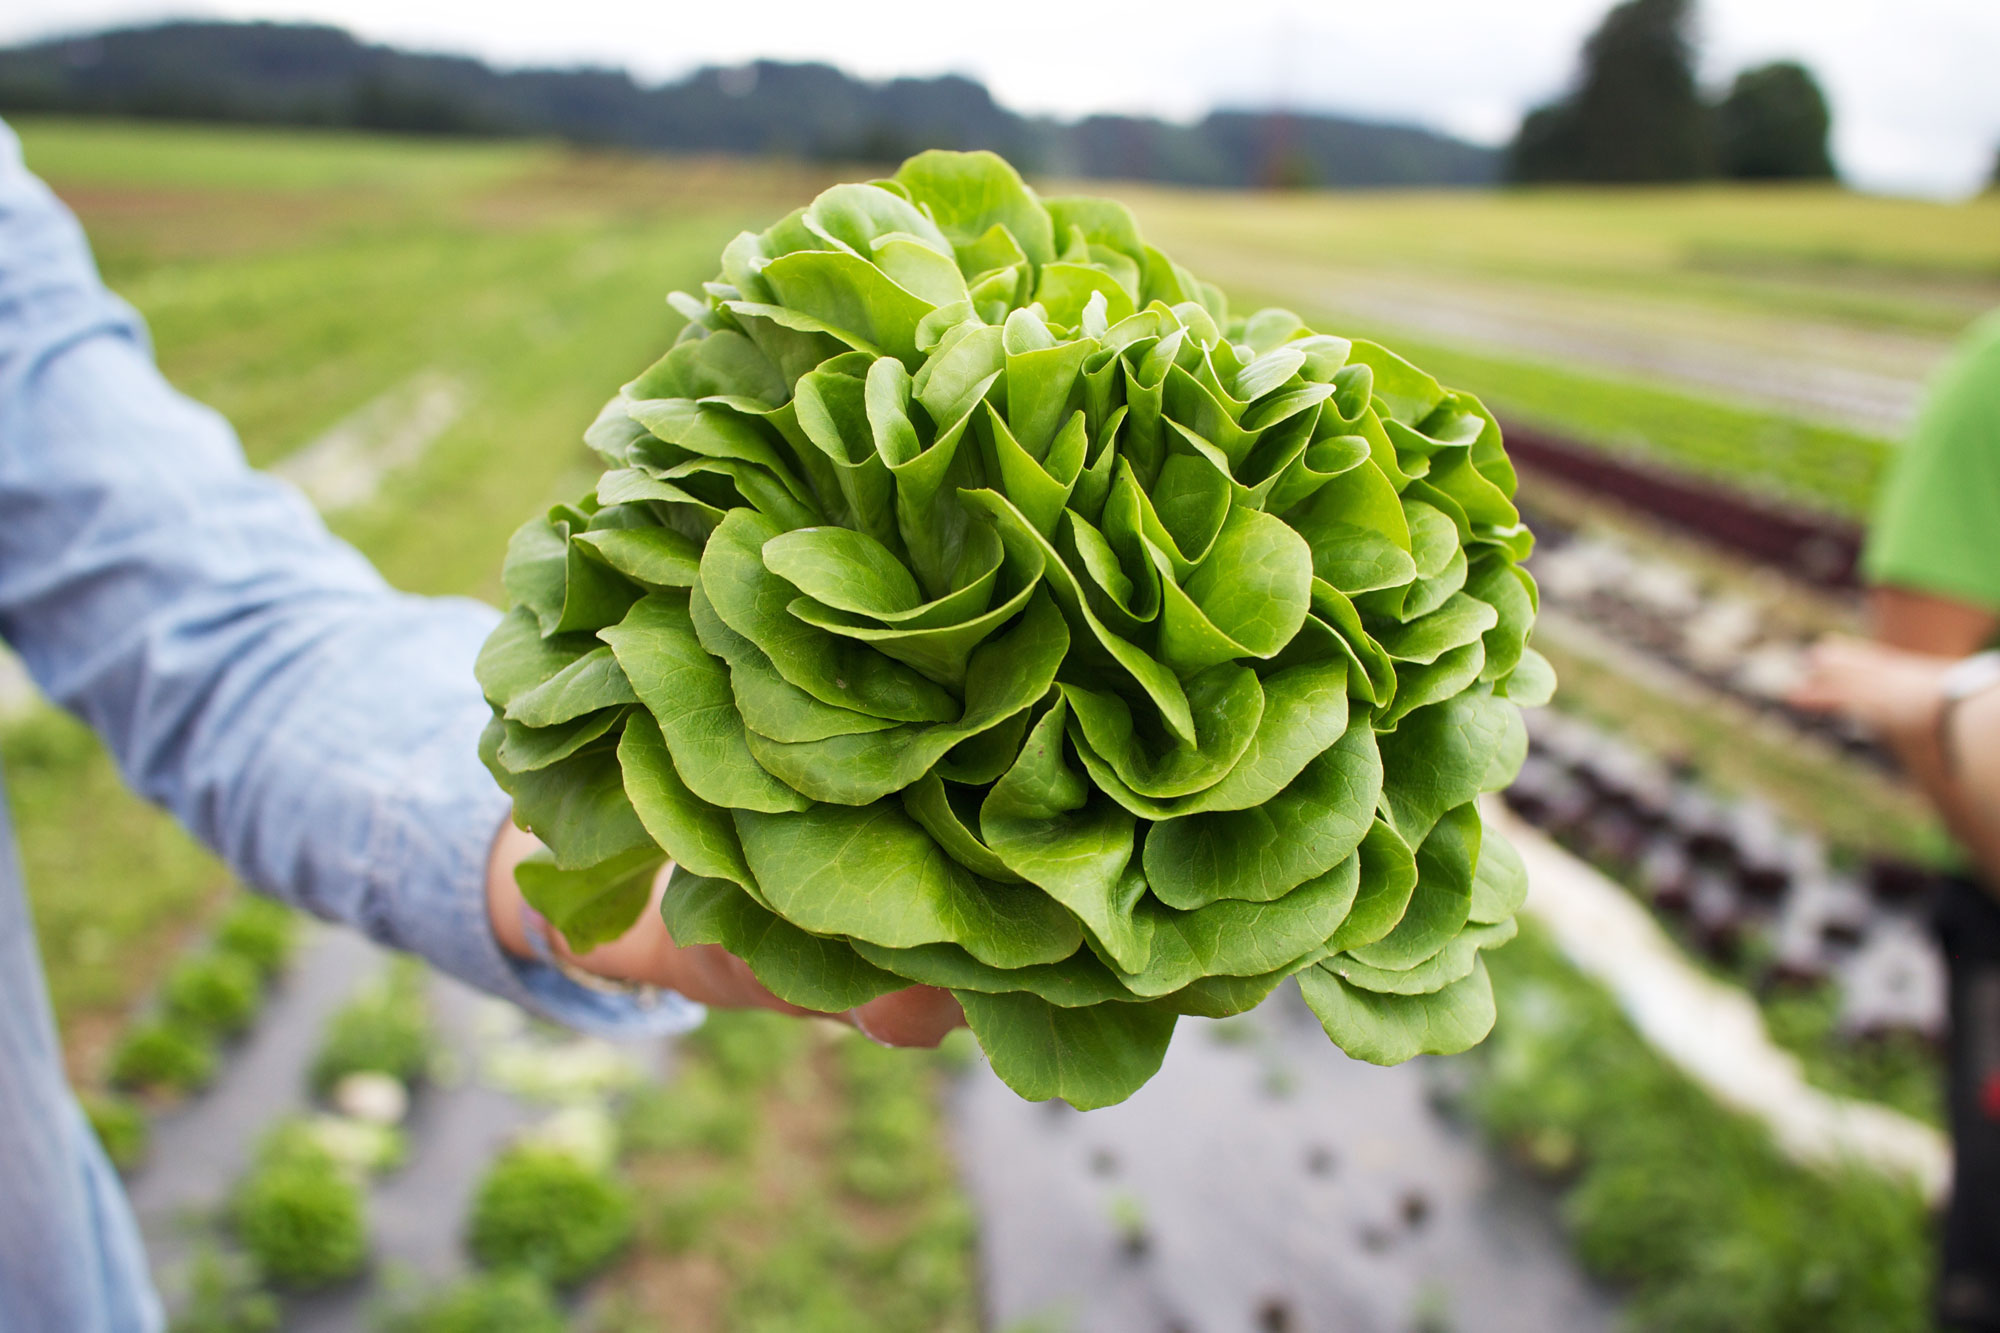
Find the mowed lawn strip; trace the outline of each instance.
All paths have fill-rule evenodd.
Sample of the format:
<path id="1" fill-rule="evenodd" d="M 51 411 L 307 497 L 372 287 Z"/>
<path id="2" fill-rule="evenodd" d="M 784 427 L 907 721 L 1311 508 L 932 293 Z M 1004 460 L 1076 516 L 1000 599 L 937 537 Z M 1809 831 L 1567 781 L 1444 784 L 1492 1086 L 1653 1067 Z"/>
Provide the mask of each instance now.
<path id="1" fill-rule="evenodd" d="M 1872 328 L 1951 335 L 2000 299 L 2000 195 L 1990 193 L 1960 203 L 1859 194 L 1819 185 L 1721 185 L 1620 188 L 1316 192 L 1250 195 L 1121 185 L 1115 191 L 1149 220 L 1148 238 L 1173 253 L 1214 246 L 1309 264 L 1520 280 L 1571 294 L 1605 294 L 1762 318 L 1785 315 Z"/>
<path id="2" fill-rule="evenodd" d="M 1893 447 L 1874 427 L 1814 424 L 1707 389 L 1652 383 L 1612 368 L 1426 334 L 1414 316 L 1404 328 L 1384 309 L 1377 279 L 1446 302 L 1456 283 L 1475 295 L 1516 289 L 1561 311 L 1599 310 L 1611 336 L 1642 329 L 1713 327 L 1727 346 L 1781 323 L 1850 349 L 1855 366 L 1892 377 L 1915 377 L 1980 313 L 2000 304 L 2000 193 L 1956 203 L 1874 197 L 1815 186 L 1347 192 L 1238 195 L 1132 186 L 1119 189 L 1150 220 L 1149 237 L 1190 262 L 1205 254 L 1230 261 L 1214 271 L 1241 270 L 1230 294 L 1238 304 L 1286 304 L 1320 327 L 1385 340 L 1453 384 L 1480 394 L 1504 418 L 1652 458 L 1840 514 L 1865 515 Z M 1377 290 L 1367 318 L 1343 310 L 1339 292 L 1351 275 Z"/>

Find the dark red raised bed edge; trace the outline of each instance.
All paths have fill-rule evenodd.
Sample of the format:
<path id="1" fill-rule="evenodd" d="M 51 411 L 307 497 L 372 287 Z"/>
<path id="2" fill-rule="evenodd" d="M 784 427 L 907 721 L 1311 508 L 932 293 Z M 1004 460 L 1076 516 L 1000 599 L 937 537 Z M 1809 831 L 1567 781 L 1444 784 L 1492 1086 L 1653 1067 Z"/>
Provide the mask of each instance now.
<path id="1" fill-rule="evenodd" d="M 1521 471 L 1546 475 L 1579 488 L 1601 494 L 1684 529 L 1702 539 L 1817 586 L 1845 590 L 1856 586 L 1863 535 L 1860 525 L 1848 519 L 1734 489 L 1715 481 L 1524 426 L 1502 423 L 1508 452 Z"/>

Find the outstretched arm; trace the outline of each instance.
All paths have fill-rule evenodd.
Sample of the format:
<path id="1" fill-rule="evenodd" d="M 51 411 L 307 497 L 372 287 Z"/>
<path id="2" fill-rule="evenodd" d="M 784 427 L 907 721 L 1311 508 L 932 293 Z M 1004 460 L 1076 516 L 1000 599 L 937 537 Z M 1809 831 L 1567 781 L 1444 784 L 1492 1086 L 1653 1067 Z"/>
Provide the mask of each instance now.
<path id="1" fill-rule="evenodd" d="M 2000 686 L 1986 689 L 1947 708 L 1945 677 L 1959 658 L 1916 653 L 1860 640 L 1834 638 L 1814 647 L 1808 676 L 1794 694 L 1794 702 L 1812 710 L 1843 714 L 1865 725 L 1895 753 L 1912 779 L 1929 795 L 1950 828 L 1982 868 L 1990 885 L 2000 886 Z"/>
<path id="2" fill-rule="evenodd" d="M 533 842 L 505 821 L 509 803 L 477 759 L 477 738 L 489 715 L 471 668 L 496 613 L 475 601 L 411 597 L 389 588 L 359 554 L 330 535 L 298 492 L 248 467 L 226 421 L 175 392 L 154 368 L 138 316 L 101 286 L 76 221 L 22 165 L 15 137 L 0 125 L 0 638 L 14 645 L 45 692 L 96 728 L 134 789 L 170 810 L 252 885 L 426 958 L 460 978 L 584 1029 L 673 1029 L 699 1016 L 689 1000 L 783 1008 L 726 952 L 673 946 L 657 913 L 648 913 L 628 937 L 581 960 L 588 971 L 665 986 L 676 993 L 653 1007 L 577 985 L 537 958 L 511 871 Z M 882 1039 L 933 1044 L 958 1017 L 943 993 L 905 992 L 881 998 L 853 1020 Z"/>
<path id="3" fill-rule="evenodd" d="M 171 811 L 250 884 L 431 960 L 456 976 L 583 1026 L 624 1025 L 633 1010 L 505 955 L 488 924 L 485 869 L 508 803 L 475 758 L 476 737 L 487 712 L 468 673 L 495 613 L 470 600 L 413 598 L 391 590 L 356 552 L 330 535 L 297 492 L 247 467 L 228 424 L 167 386 L 153 364 L 138 316 L 101 286 L 76 221 L 22 165 L 15 137 L 0 125 L 0 629 L 47 694 L 97 730 L 133 788 Z M 680 1001 L 645 1017 L 651 1025 L 690 1020 L 697 1011 Z"/>

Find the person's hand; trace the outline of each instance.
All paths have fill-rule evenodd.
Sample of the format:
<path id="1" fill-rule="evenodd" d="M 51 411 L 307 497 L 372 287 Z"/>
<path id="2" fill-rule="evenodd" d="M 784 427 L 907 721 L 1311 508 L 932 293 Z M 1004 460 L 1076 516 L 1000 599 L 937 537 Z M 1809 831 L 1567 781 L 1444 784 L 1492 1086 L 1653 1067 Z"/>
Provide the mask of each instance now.
<path id="1" fill-rule="evenodd" d="M 1869 641 L 1833 636 L 1816 643 L 1807 656 L 1805 678 L 1790 692 L 1790 702 L 1801 710 L 1845 716 L 1864 726 L 1908 763 L 1936 748 L 1944 675 L 1956 659 L 1909 652 Z"/>
<path id="2" fill-rule="evenodd" d="M 631 930 L 619 939 L 578 956 L 558 937 L 550 941 L 552 949 L 567 961 L 606 979 L 656 984 L 702 1004 L 724 1008 L 762 1008 L 799 1016 L 826 1016 L 849 1022 L 870 1037 L 886 1045 L 932 1047 L 965 1019 L 950 992 L 930 987 L 912 987 L 882 996 L 843 1014 L 823 1015 L 783 1002 L 758 982 L 746 963 L 716 945 L 677 946 L 671 939 L 658 908 L 671 865 L 655 878 L 652 902 Z M 508 822 L 496 838 L 489 860 L 487 886 L 489 916 L 501 948 L 517 957 L 533 957 L 521 897 L 513 875 L 514 866 L 540 846 L 535 837 Z"/>

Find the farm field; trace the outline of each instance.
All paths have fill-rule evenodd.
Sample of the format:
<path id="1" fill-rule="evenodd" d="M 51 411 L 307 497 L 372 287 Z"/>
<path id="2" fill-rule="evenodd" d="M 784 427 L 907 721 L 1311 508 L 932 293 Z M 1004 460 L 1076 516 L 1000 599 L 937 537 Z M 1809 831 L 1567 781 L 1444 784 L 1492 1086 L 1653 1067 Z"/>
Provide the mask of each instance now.
<path id="1" fill-rule="evenodd" d="M 680 323 L 662 296 L 710 277 L 726 239 L 870 168 L 618 157 L 558 147 L 29 119 L 17 122 L 28 161 L 80 215 L 108 282 L 147 318 L 164 373 L 235 423 L 251 461 L 290 476 L 398 586 L 496 601 L 505 538 L 535 507 L 579 490 L 597 470 L 579 436 L 603 400 L 664 346 Z M 1950 207 L 1793 190 L 1579 193 L 1248 196 L 1088 184 L 1131 202 L 1152 240 L 1228 290 L 1239 309 L 1281 301 L 1329 330 L 1379 337 L 1516 419 L 1851 514 L 1862 514 L 1925 376 L 1964 325 L 2000 300 L 2000 200 Z M 857 1272 L 824 1327 L 957 1328 L 973 1320 L 968 1221 L 941 1155 L 931 1064 L 898 1075 L 866 1054 L 814 1047 L 801 1070 L 732 1066 L 726 1035 L 691 1058 L 713 1096 L 744 1100 L 773 1143 L 707 1142 L 699 1129 L 640 1148 L 634 1170 L 668 1201 L 641 1229 L 658 1260 L 620 1271 L 609 1305 L 639 1327 L 690 1288 L 703 1312 L 689 1327 L 793 1327 L 820 1272 Z M 9 720 L 0 706 L 0 736 L 41 940 L 74 1079 L 98 1085 L 110 1034 L 151 991 L 180 948 L 231 896 L 225 873 L 158 815 L 118 790 L 113 768 L 78 724 L 46 707 Z M 1792 809 L 1863 810 L 1883 842 L 1898 847 L 1935 841 L 1911 803 L 1874 773 L 1837 783 L 1836 801 L 1786 748 L 1709 734 L 1615 673 L 1555 650 L 1586 712 L 1728 754 L 1733 779 L 1780 782 Z M 830 1163 L 839 1144 L 916 1164 L 859 1204 Z M 1538 993 L 1582 985 L 1540 946 L 1498 984 Z M 1576 1134 L 1513 1104 L 1511 1134 Z M 1881 1205 L 1890 1244 L 1909 1242 L 1907 1199 Z M 797 1207 L 813 1225 L 787 1233 L 785 1209 Z M 714 1222 L 718 1241 L 696 1246 L 686 1236 Z M 794 1182 L 774 1205 L 763 1183 Z M 1617 1025 L 1593 1012 L 1593 1035 Z"/>
<path id="2" fill-rule="evenodd" d="M 1501 415 L 1658 457 L 1838 512 L 1864 513 L 1892 443 L 1907 426 L 1925 379 L 1966 324 L 2000 303 L 2000 196 L 1955 205 L 1872 198 L 1812 186 L 1670 190 L 1277 196 L 1255 202 L 1189 192 L 1127 191 L 1156 241 L 1244 301 L 1281 300 L 1323 326 L 1385 338 L 1443 377 L 1482 394 Z"/>
<path id="3" fill-rule="evenodd" d="M 279 465 L 365 409 L 336 451 L 332 523 L 404 588 L 498 599 L 498 554 L 521 514 L 579 487 L 589 468 L 578 427 L 678 326 L 662 295 L 709 277 L 721 245 L 845 173 L 829 168 L 723 162 L 664 162 L 571 153 L 546 145 L 436 142 L 27 119 L 21 126 L 27 158 L 80 213 L 108 282 L 146 315 L 166 375 L 234 422 L 253 463 Z M 2000 202 L 1936 205 L 1774 190 L 1639 194 L 1240 196 L 1124 188 L 1156 239 L 1247 301 L 1288 299 L 1327 328 L 1378 334 L 1501 409 L 1609 446 L 1647 448 L 1860 511 L 1887 455 L 1889 427 L 1839 430 L 1722 395 L 1699 395 L 1688 381 L 1581 358 L 1563 365 L 1481 336 L 1448 339 L 1423 316 L 1460 290 L 1522 289 L 1609 337 L 1694 321 L 1744 340 L 1775 317 L 1812 327 L 1821 343 L 1885 341 L 1903 349 L 1896 374 L 1911 386 L 1988 296 L 2000 302 Z M 116 863 L 118 846 L 171 836 L 135 809 L 127 838 L 71 839 L 107 779 L 65 720 L 41 717 L 9 746 L 32 879 L 103 887 L 44 907 L 43 940 L 64 1017 L 120 1006 L 148 974 L 125 950 L 218 882 L 197 856 L 165 855 L 162 876 L 135 876 Z M 76 901 L 130 904 L 71 920 Z M 1428 294 L 1401 307 L 1382 293 L 1420 287 Z"/>

